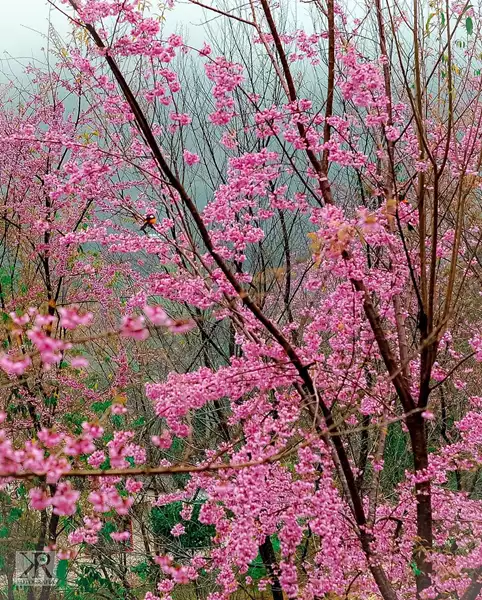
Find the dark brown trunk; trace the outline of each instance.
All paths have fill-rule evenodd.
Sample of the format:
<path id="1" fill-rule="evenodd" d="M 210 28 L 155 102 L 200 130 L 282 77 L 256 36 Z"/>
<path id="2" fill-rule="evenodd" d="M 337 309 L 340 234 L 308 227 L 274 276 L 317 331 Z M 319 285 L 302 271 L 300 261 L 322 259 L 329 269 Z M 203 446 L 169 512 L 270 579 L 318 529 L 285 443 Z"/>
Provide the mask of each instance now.
<path id="1" fill-rule="evenodd" d="M 268 535 L 264 542 L 259 547 L 260 556 L 272 582 L 271 585 L 272 596 L 273 600 L 283 600 L 283 595 L 282 588 L 275 570 L 275 565 L 277 565 L 277 561 L 273 546 L 270 538 Z"/>
<path id="2" fill-rule="evenodd" d="M 360 442 L 360 449 L 358 461 L 358 474 L 356 482 L 359 493 L 361 494 L 365 472 L 367 464 L 369 452 L 369 435 L 370 415 L 364 415 L 362 421 L 362 428 Z"/>
<path id="3" fill-rule="evenodd" d="M 433 546 L 433 531 L 431 497 L 431 487 L 429 481 L 422 481 L 415 484 L 417 517 L 417 531 L 418 543 L 413 554 L 417 568 L 416 581 L 418 594 L 431 585 L 431 578 L 432 566 L 427 557 L 427 553 Z M 424 419 L 420 413 L 414 413 L 406 418 L 410 436 L 414 460 L 415 475 L 419 475 L 428 469 L 428 461 L 427 443 Z"/>

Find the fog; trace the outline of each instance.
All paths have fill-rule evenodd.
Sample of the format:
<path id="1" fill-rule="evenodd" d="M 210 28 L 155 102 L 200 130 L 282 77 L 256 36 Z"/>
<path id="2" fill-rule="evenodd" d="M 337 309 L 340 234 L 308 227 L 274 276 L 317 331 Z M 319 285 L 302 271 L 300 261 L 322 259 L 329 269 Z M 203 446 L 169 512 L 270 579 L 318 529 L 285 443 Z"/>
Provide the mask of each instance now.
<path id="1" fill-rule="evenodd" d="M 4 72 L 6 63 L 18 62 L 25 64 L 32 60 L 42 60 L 48 45 L 47 36 L 51 24 L 62 37 L 68 36 L 70 29 L 67 22 L 67 17 L 62 14 L 54 7 L 44 0 L 18 0 L 14 2 L 7 2 L 3 0 L 4 6 L 1 11 L 0 28 L 0 58 Z M 166 23 L 166 31 L 170 32 L 181 28 L 188 34 L 190 42 L 196 45 L 203 42 L 202 27 L 206 20 L 203 9 L 184 2 L 179 2 L 174 10 L 169 11 Z M 62 9 L 66 8 L 59 1 L 58 6 Z"/>
<path id="2" fill-rule="evenodd" d="M 48 44 L 49 27 L 52 26 L 61 37 L 67 40 L 71 30 L 66 16 L 45 0 L 18 0 L 14 1 L 0 0 L 5 6 L 1 9 L 0 30 L 0 80 L 10 79 L 12 75 L 20 76 L 27 64 L 32 61 L 44 62 Z M 178 1 L 173 10 L 167 11 L 164 27 L 164 33 L 181 32 L 190 45 L 201 47 L 206 37 L 206 25 L 213 30 L 224 17 L 216 15 L 186 1 Z M 290 21 L 308 29 L 312 26 L 308 13 L 308 7 L 299 11 L 296 4 L 290 12 Z M 58 0 L 52 0 L 62 11 L 67 8 Z M 151 2 L 154 7 L 157 2 Z"/>

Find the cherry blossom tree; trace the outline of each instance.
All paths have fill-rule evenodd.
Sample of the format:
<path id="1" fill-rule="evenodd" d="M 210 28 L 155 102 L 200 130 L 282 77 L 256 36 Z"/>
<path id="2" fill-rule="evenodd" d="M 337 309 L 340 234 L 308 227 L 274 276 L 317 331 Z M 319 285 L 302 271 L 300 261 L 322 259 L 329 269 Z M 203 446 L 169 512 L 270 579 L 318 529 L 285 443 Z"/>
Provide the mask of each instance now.
<path id="1" fill-rule="evenodd" d="M 12 89 L 5 92 L 1 128 L 4 262 L 9 290 L 1 290 L 5 346 L 0 362 L 5 381 L 0 446 L 0 472 L 6 489 L 24 489 L 31 515 L 39 510 L 39 546 L 55 547 L 62 558 L 74 561 L 94 547 L 108 522 L 112 544 L 125 544 L 132 533 L 120 526 L 150 489 L 157 509 L 181 503 L 170 536 L 181 543 L 192 520 L 214 531 L 209 546 L 181 555 L 144 545 L 157 579 L 144 598 L 170 600 L 178 587 L 211 577 L 210 600 L 270 587 L 272 598 L 476 599 L 482 589 L 480 470 L 481 427 L 480 364 L 482 357 L 480 306 L 481 133 L 479 7 L 468 3 L 376 3 L 356 10 L 330 0 L 309 2 L 310 23 L 302 28 L 291 24 L 283 6 L 264 0 L 241 6 L 190 1 L 223 22 L 198 49 L 177 34 L 163 35 L 171 6 L 156 8 L 126 0 L 52 2 L 74 29 L 70 46 L 54 45 L 55 71 L 30 73 L 38 90 L 15 108 Z M 267 576 L 254 582 L 249 570 L 259 556 Z M 112 577 L 127 586 L 126 571 L 112 566 Z M 77 99 L 77 112 L 66 110 L 62 96 Z M 162 491 L 160 482 L 177 478 L 178 483 Z M 69 528 L 68 537 L 58 530 L 61 518 Z M 23 417 L 26 431 L 16 434 Z"/>

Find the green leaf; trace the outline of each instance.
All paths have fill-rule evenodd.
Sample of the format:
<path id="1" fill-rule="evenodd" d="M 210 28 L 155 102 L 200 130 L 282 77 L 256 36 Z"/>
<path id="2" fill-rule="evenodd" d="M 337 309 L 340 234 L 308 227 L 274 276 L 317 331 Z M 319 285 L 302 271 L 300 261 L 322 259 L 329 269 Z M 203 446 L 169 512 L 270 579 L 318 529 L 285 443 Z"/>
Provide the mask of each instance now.
<path id="1" fill-rule="evenodd" d="M 445 27 L 445 15 L 442 11 L 441 16 L 442 27 Z"/>
<path id="2" fill-rule="evenodd" d="M 82 430 L 82 424 L 85 420 L 84 416 L 80 414 L 72 413 L 66 413 L 63 417 L 63 421 L 74 429 L 74 433 L 79 434 Z"/>
<path id="3" fill-rule="evenodd" d="M 3 287 L 9 287 L 12 281 L 12 277 L 11 276 L 7 274 L 8 275 L 1 275 L 0 278 L 0 282 L 2 286 Z"/>
<path id="4" fill-rule="evenodd" d="M 471 17 L 467 17 L 466 20 L 466 27 L 467 33 L 468 35 L 472 35 L 473 31 L 473 21 Z"/>
<path id="5" fill-rule="evenodd" d="M 153 565 L 146 561 L 144 561 L 134 566 L 130 567 L 130 571 L 136 574 L 140 577 L 142 581 L 146 582 L 149 578 L 149 576 L 153 574 Z"/>
<path id="6" fill-rule="evenodd" d="M 114 523 L 107 521 L 103 526 L 100 532 L 101 535 L 103 539 L 108 541 L 112 541 L 110 537 L 110 533 L 114 532 L 118 529 Z"/>
<path id="7" fill-rule="evenodd" d="M 2 539 L 7 537 L 9 533 L 9 529 L 5 526 L 4 526 L 0 528 L 0 539 Z"/>
<path id="8" fill-rule="evenodd" d="M 92 403 L 91 407 L 94 412 L 98 413 L 102 413 L 106 410 L 111 406 L 112 402 L 111 400 L 106 400 L 108 401 L 100 402 L 101 401 Z"/>
<path id="9" fill-rule="evenodd" d="M 252 579 L 256 581 L 265 577 L 267 574 L 266 568 L 259 553 L 256 559 L 250 563 L 247 574 Z"/>
<path id="10" fill-rule="evenodd" d="M 429 35 L 430 33 L 430 25 L 431 21 L 436 14 L 437 13 L 430 13 L 430 15 L 428 17 L 426 24 L 426 34 Z"/>
<path id="11" fill-rule="evenodd" d="M 7 520 L 10 523 L 17 521 L 21 516 L 23 511 L 19 508 L 18 507 L 16 508 L 12 508 L 8 515 Z"/>
<path id="12" fill-rule="evenodd" d="M 179 542 L 181 547 L 173 552 L 178 559 L 188 549 L 194 550 L 209 547 L 215 534 L 214 526 L 201 523 L 198 519 L 202 503 L 195 503 L 193 507 L 193 511 L 191 519 L 184 523 L 186 531 Z M 173 526 L 181 521 L 180 514 L 182 506 L 182 502 L 175 502 L 164 506 L 153 508 L 150 514 L 152 528 L 155 535 L 160 536 L 169 540 L 174 540 L 170 532 Z"/>
<path id="13" fill-rule="evenodd" d="M 110 459 L 111 458 L 107 457 L 106 458 L 99 468 L 102 470 L 106 470 L 111 468 Z"/>
<path id="14" fill-rule="evenodd" d="M 44 399 L 44 403 L 46 407 L 53 407 L 57 406 L 57 399 L 53 396 L 49 397 Z"/>
<path id="15" fill-rule="evenodd" d="M 122 427 L 124 419 L 123 419 L 122 415 L 112 415 L 111 419 L 114 426 L 117 427 Z"/>
<path id="16" fill-rule="evenodd" d="M 56 572 L 56 573 L 58 580 L 58 586 L 61 587 L 66 587 L 67 585 L 67 577 L 68 561 L 66 560 L 60 560 L 57 565 Z"/>
<path id="17" fill-rule="evenodd" d="M 140 416 L 140 417 L 136 419 L 131 423 L 131 427 L 135 428 L 136 427 L 140 427 L 144 425 L 146 421 L 145 417 L 144 416 Z"/>

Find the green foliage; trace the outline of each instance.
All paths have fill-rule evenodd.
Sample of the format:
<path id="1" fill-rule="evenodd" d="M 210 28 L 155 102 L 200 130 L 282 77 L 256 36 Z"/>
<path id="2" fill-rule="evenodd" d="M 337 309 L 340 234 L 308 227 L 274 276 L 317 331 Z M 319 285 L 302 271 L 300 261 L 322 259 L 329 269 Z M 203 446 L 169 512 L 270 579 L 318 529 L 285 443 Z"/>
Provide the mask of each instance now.
<path id="1" fill-rule="evenodd" d="M 102 528 L 99 533 L 101 538 L 105 540 L 107 542 L 111 542 L 110 534 L 116 531 L 117 529 L 114 523 L 108 521 L 106 522 L 105 522 Z"/>
<path id="2" fill-rule="evenodd" d="M 82 414 L 78 413 L 67 413 L 63 416 L 63 420 L 66 425 L 71 427 L 75 435 L 79 435 L 82 431 L 82 424 L 85 420 L 85 418 Z"/>
<path id="3" fill-rule="evenodd" d="M 157 535 L 164 538 L 176 544 L 181 546 L 183 550 L 189 549 L 194 550 L 204 548 L 210 546 L 211 540 L 215 533 L 215 529 L 213 526 L 200 523 L 198 519 L 201 507 L 201 503 L 194 505 L 192 517 L 190 521 L 182 521 L 180 516 L 180 512 L 182 508 L 182 502 L 175 502 L 165 506 L 153 508 L 150 514 L 153 532 Z M 169 533 L 173 527 L 181 521 L 187 531 L 180 538 L 176 538 Z"/>
<path id="4" fill-rule="evenodd" d="M 58 580 L 58 587 L 62 588 L 66 588 L 67 586 L 68 560 L 60 560 L 57 565 L 56 571 L 56 575 Z"/>
<path id="5" fill-rule="evenodd" d="M 95 413 L 100 414 L 104 413 L 111 405 L 112 403 L 111 399 L 106 401 L 102 402 L 101 401 L 92 403 L 91 408 Z"/>
<path id="6" fill-rule="evenodd" d="M 102 438 L 101 439 L 103 444 L 105 445 L 110 441 L 112 440 L 114 436 L 113 435 L 111 432 L 105 432 L 102 436 Z"/>
<path id="7" fill-rule="evenodd" d="M 409 443 L 407 434 L 403 432 L 400 423 L 395 423 L 389 426 L 386 440 L 384 456 L 385 463 L 381 476 L 381 482 L 382 488 L 387 494 L 392 493 L 395 486 L 404 480 L 406 470 L 412 468 L 413 464 L 411 452 L 409 450 Z"/>
<path id="8" fill-rule="evenodd" d="M 247 576 L 251 577 L 254 580 L 259 580 L 265 578 L 268 574 L 266 568 L 260 555 L 258 554 L 256 558 L 250 565 L 247 572 Z"/>
<path id="9" fill-rule="evenodd" d="M 130 568 L 131 572 L 135 574 L 144 582 L 150 582 L 155 581 L 159 574 L 159 569 L 158 565 L 152 562 L 144 561 Z"/>
<path id="10" fill-rule="evenodd" d="M 267 570 L 259 553 L 254 562 L 253 560 L 248 569 L 247 576 L 251 577 L 254 580 L 258 580 L 264 578 L 268 576 Z M 279 539 L 276 535 L 271 537 L 271 541 L 274 551 L 277 552 L 280 550 L 280 544 Z"/>
<path id="11" fill-rule="evenodd" d="M 113 425 L 117 428 L 121 428 L 122 427 L 124 423 L 124 419 L 122 415 L 112 415 L 111 420 Z"/>
<path id="12" fill-rule="evenodd" d="M 82 593 L 95 594 L 98 590 L 107 588 L 112 595 L 111 597 L 117 599 L 125 598 L 123 586 L 114 581 L 105 579 L 102 575 L 98 566 L 91 564 L 79 564 L 79 574 L 75 581 L 77 589 L 77 598 L 83 598 Z"/>
<path id="13" fill-rule="evenodd" d="M 13 523 L 17 521 L 22 515 L 23 514 L 23 510 L 19 507 L 15 507 L 10 510 L 10 511 L 7 517 L 7 522 L 9 523 Z"/>
<path id="14" fill-rule="evenodd" d="M 69 516 L 70 517 L 61 517 L 60 521 L 62 530 L 67 534 L 68 534 L 73 531 L 77 528 L 77 523 L 76 525 L 75 519 Z"/>
<path id="15" fill-rule="evenodd" d="M 44 405 L 47 407 L 53 407 L 57 406 L 57 399 L 55 396 L 51 396 L 44 399 Z"/>
<path id="16" fill-rule="evenodd" d="M 144 416 L 141 416 L 139 417 L 130 423 L 130 427 L 133 428 L 138 428 L 143 426 L 146 422 L 146 420 Z"/>
<path id="17" fill-rule="evenodd" d="M 2 288 L 7 288 L 5 287 L 11 288 L 14 282 L 14 281 L 11 270 L 5 267 L 1 267 L 3 268 L 0 268 L 0 284 Z"/>

